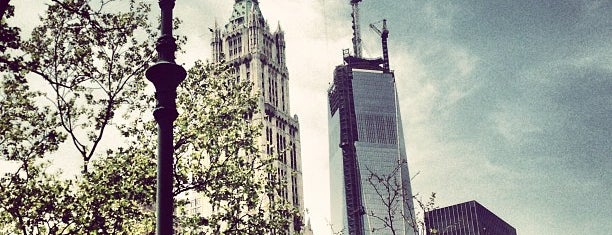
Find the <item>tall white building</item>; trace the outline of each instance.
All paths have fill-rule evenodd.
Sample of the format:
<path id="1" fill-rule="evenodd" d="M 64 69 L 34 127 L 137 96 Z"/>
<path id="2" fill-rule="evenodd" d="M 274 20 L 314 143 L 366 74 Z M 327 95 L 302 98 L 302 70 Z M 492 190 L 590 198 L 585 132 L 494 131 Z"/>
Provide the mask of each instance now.
<path id="1" fill-rule="evenodd" d="M 289 76 L 286 64 L 284 33 L 279 24 L 273 32 L 261 13 L 258 0 L 235 0 L 232 14 L 228 22 L 222 27 L 215 25 L 211 44 L 213 61 L 217 62 L 224 61 L 233 68 L 238 78 L 251 80 L 254 85 L 254 91 L 259 94 L 259 111 L 255 119 L 263 120 L 263 131 L 260 141 L 262 148 L 267 154 L 279 153 L 279 162 L 280 173 L 286 180 L 287 186 L 281 195 L 300 210 L 301 218 L 295 218 L 288 234 L 294 234 L 303 227 L 304 211 L 302 168 L 300 149 L 299 126 L 298 117 L 290 114 L 289 93 Z"/>

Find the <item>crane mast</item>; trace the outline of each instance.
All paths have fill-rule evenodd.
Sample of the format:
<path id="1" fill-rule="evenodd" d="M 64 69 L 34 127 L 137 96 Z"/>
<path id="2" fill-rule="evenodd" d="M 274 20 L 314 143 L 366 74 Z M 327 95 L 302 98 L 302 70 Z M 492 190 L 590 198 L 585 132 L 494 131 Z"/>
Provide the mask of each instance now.
<path id="1" fill-rule="evenodd" d="M 385 71 L 389 71 L 390 70 L 389 65 L 388 44 L 388 39 L 389 31 L 387 28 L 386 18 L 381 21 L 383 22 L 382 29 L 383 30 L 379 30 L 374 23 L 370 24 L 370 28 L 374 30 L 375 32 L 381 36 L 382 45 L 383 57 L 383 67 Z"/>
<path id="2" fill-rule="evenodd" d="M 362 56 L 362 52 L 361 37 L 359 19 L 359 9 L 358 4 L 363 0 L 350 0 L 350 2 L 352 6 L 352 12 L 351 17 L 352 15 L 353 33 L 353 46 L 355 57 L 361 58 Z"/>

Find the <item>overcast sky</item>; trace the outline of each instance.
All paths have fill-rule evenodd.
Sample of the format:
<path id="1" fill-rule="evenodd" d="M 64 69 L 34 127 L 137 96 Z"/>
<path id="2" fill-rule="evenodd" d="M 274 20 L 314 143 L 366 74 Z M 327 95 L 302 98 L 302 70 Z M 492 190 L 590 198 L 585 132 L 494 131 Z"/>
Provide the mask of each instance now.
<path id="1" fill-rule="evenodd" d="M 475 199 L 516 228 L 519 234 L 603 234 L 612 230 L 612 97 L 612 1 L 562 0 L 475 0 L 471 1 L 431 0 L 362 0 L 361 9 L 365 56 L 376 57 L 381 55 L 379 37 L 368 28 L 368 24 L 386 18 L 390 32 L 389 44 L 391 69 L 395 70 L 411 174 L 420 173 L 413 182 L 413 192 L 424 194 L 437 192 L 440 207 Z M 342 49 L 351 47 L 350 6 L 347 0 L 260 0 L 260 7 L 271 28 L 276 29 L 278 21 L 285 32 L 290 79 L 291 111 L 300 117 L 305 200 L 316 235 L 328 234 L 326 222 L 329 218 L 329 207 L 326 94 L 335 66 L 342 63 Z M 194 59 L 210 59 L 210 31 L 215 19 L 222 25 L 228 20 L 234 0 L 178 0 L 174 15 L 184 20 L 181 32 L 189 37 L 188 54 L 177 57 L 177 62 L 189 65 Z M 29 20 L 21 21 L 26 32 L 45 7 L 39 0 L 14 0 L 18 14 Z"/>

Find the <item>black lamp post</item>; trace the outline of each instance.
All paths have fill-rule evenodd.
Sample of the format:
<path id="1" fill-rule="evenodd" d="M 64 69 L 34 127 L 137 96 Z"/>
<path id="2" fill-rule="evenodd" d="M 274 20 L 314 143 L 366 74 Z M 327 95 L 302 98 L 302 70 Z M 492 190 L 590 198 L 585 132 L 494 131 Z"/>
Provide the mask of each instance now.
<path id="1" fill-rule="evenodd" d="M 169 235 L 173 234 L 173 162 L 173 123 L 176 119 L 178 115 L 176 108 L 176 89 L 186 76 L 186 71 L 181 66 L 176 64 L 174 54 L 177 48 L 172 32 L 172 12 L 175 4 L 175 0 L 159 0 L 159 5 L 161 9 L 161 34 L 156 44 L 156 50 L 158 53 L 158 58 L 157 62 L 146 70 L 146 76 L 154 85 L 156 90 L 155 95 L 157 102 L 153 115 L 158 125 L 157 185 L 156 210 L 157 217 L 156 230 L 156 235 Z"/>

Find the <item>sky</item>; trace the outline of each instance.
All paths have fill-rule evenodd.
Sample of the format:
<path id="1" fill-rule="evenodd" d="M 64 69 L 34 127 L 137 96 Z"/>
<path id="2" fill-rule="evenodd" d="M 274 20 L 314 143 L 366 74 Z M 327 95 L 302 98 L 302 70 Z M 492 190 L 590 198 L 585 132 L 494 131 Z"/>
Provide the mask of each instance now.
<path id="1" fill-rule="evenodd" d="M 418 174 L 412 182 L 413 192 L 425 195 L 436 192 L 438 206 L 443 207 L 475 199 L 517 229 L 518 234 L 600 234 L 612 230 L 612 171 L 612 36 L 612 1 L 584 0 L 516 0 L 512 1 L 490 0 L 364 0 L 360 5 L 365 57 L 380 57 L 380 38 L 367 25 L 383 19 L 388 19 L 390 66 L 395 72 L 410 170 L 413 175 Z M 308 216 L 317 235 L 328 234 L 329 206 L 329 182 L 326 98 L 334 67 L 342 63 L 342 48 L 352 48 L 349 0 L 260 0 L 261 11 L 272 29 L 276 29 L 279 23 L 285 34 L 290 84 L 291 112 L 298 115 L 300 120 L 305 200 Z M 184 21 L 178 33 L 189 36 L 186 53 L 177 57 L 177 62 L 188 66 L 196 59 L 209 59 L 211 54 L 209 27 L 213 27 L 215 20 L 222 26 L 229 18 L 234 0 L 177 0 L 174 14 Z M 40 0 L 14 1 L 19 22 L 27 34 L 46 7 Z"/>

